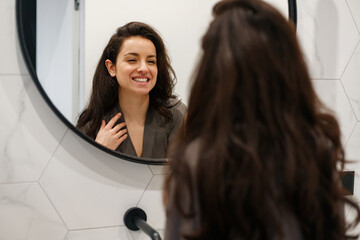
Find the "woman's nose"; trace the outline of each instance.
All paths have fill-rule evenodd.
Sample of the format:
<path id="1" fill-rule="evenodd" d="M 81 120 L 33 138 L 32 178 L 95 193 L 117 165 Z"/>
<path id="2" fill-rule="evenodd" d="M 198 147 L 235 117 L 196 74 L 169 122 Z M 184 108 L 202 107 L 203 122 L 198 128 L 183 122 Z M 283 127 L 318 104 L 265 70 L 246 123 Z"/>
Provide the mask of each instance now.
<path id="1" fill-rule="evenodd" d="M 138 72 L 143 73 L 147 73 L 148 72 L 148 68 L 146 62 L 143 62 L 143 60 L 140 64 L 140 66 L 138 68 Z"/>

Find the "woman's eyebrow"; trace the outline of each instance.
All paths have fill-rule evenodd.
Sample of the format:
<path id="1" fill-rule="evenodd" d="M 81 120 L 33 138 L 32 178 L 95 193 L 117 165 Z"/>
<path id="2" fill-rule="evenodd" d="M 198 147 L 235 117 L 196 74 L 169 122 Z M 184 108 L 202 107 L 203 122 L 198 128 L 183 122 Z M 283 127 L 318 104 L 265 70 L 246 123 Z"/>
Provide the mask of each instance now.
<path id="1" fill-rule="evenodd" d="M 139 54 L 137 53 L 133 53 L 132 52 L 124 54 L 124 56 L 130 55 L 139 56 Z"/>
<path id="2" fill-rule="evenodd" d="M 125 56 L 132 55 L 133 56 L 137 56 L 138 58 L 139 54 L 137 53 L 129 52 L 131 53 L 127 53 L 123 55 Z M 156 58 L 156 55 L 148 55 L 147 58 Z"/>

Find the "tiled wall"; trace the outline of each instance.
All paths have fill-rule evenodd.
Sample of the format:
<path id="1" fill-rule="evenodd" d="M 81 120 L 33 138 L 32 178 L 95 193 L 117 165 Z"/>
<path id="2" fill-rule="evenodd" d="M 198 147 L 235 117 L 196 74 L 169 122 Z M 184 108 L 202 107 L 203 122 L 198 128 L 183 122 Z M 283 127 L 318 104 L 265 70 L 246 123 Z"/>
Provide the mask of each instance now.
<path id="1" fill-rule="evenodd" d="M 148 212 L 148 222 L 157 229 L 164 229 L 164 216 L 161 191 L 162 187 L 163 167 L 149 166 L 128 162 L 108 155 L 91 146 L 74 134 L 55 116 L 39 94 L 28 74 L 24 65 L 16 36 L 15 17 L 15 0 L 0 0 L 0 107 L 1 111 L 0 124 L 0 240 L 26 239 L 37 240 L 60 240 L 105 239 L 109 240 L 146 239 L 145 235 L 127 230 L 123 225 L 123 215 L 128 208 L 138 206 Z"/>
<path id="2" fill-rule="evenodd" d="M 360 44 L 359 46 L 360 37 L 359 33 L 360 27 L 360 0 L 298 0 L 298 35 L 309 66 L 315 89 L 321 99 L 335 114 L 339 121 L 342 132 L 342 140 L 345 147 L 346 158 L 354 162 L 347 164 L 346 169 L 355 171 L 355 178 L 354 193 L 356 201 L 359 201 L 360 191 L 360 122 Z M 352 213 L 346 210 L 347 219 L 351 219 Z M 360 229 L 359 225 L 356 229 Z"/>
<path id="3" fill-rule="evenodd" d="M 25 68 L 16 38 L 15 23 L 15 0 L 0 0 L 0 107 L 1 111 L 0 124 L 0 239 L 9 240 L 17 239 L 42 240 L 92 240 L 105 239 L 110 240 L 147 239 L 144 234 L 128 231 L 123 225 L 122 216 L 129 207 L 138 206 L 144 209 L 148 214 L 148 222 L 157 229 L 164 229 L 164 216 L 161 193 L 164 168 L 137 164 L 121 160 L 103 153 L 76 136 L 59 121 L 38 93 Z M 341 125 L 348 158 L 360 161 L 360 48 L 359 44 L 360 14 L 360 0 L 298 0 L 298 34 L 308 61 L 315 87 L 321 98 L 336 113 Z M 355 188 L 355 195 L 360 196 L 359 171 L 359 164 L 354 164 L 347 167 L 356 171 Z"/>
<path id="4" fill-rule="evenodd" d="M 334 111 L 340 123 L 342 134 L 342 140 L 345 146 L 346 152 L 346 156 L 349 160 L 360 161 L 360 47 L 359 43 L 360 39 L 360 0 L 298 0 L 299 23 L 298 24 L 298 35 L 308 62 L 313 81 L 314 86 L 320 98 L 328 107 Z M 355 163 L 347 166 L 348 170 L 356 170 L 355 187 L 354 191 L 356 196 L 360 196 L 360 180 L 359 178 L 360 164 Z"/>

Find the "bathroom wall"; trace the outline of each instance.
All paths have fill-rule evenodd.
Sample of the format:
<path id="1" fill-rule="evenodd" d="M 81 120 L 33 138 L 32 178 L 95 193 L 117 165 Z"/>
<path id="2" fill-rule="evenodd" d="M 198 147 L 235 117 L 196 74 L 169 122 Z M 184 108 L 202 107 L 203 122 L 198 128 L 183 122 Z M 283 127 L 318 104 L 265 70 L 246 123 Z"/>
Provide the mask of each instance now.
<path id="1" fill-rule="evenodd" d="M 164 171 L 163 167 L 142 165 L 120 160 L 98 150 L 81 139 L 60 122 L 43 100 L 31 80 L 24 65 L 17 40 L 15 26 L 15 0 L 0 0 L 0 7 L 0 102 L 1 115 L 0 120 L 0 239 L 9 240 L 21 239 L 38 240 L 96 240 L 100 239 L 115 240 L 147 239 L 144 234 L 127 230 L 123 225 L 122 216 L 129 207 L 138 206 L 144 209 L 148 215 L 148 222 L 161 232 L 164 227 L 164 212 L 162 206 L 161 190 Z M 347 157 L 353 160 L 360 160 L 360 62 L 359 36 L 360 22 L 360 2 L 356 0 L 298 0 L 298 35 L 311 70 L 314 85 L 321 98 L 336 114 L 341 124 Z M 355 163 L 346 167 L 356 171 L 355 188 L 355 195 L 360 196 L 359 181 L 359 164 Z"/>
<path id="2" fill-rule="evenodd" d="M 360 161 L 360 48 L 359 44 L 360 14 L 360 1 L 356 0 L 339 1 L 335 0 L 298 0 L 298 11 L 299 15 L 297 31 L 311 74 L 314 86 L 321 100 L 332 110 L 333 110 L 339 121 L 342 132 L 342 139 L 346 152 L 346 156 L 349 160 Z M 358 173 L 360 165 L 356 162 L 347 165 L 347 169 L 356 171 L 354 192 L 356 196 L 360 195 L 359 173 Z"/>
<path id="3" fill-rule="evenodd" d="M 183 0 L 179 1 L 159 0 L 155 1 L 141 0 L 124 1 L 112 0 L 103 0 L 101 1 L 86 1 L 84 5 L 84 14 L 82 27 L 84 30 L 84 39 L 81 43 L 80 51 L 83 51 L 84 58 L 80 57 L 83 63 L 83 69 L 79 70 L 84 73 L 84 103 L 88 99 L 91 92 L 92 82 L 92 78 L 94 73 L 100 56 L 109 39 L 118 27 L 123 25 L 131 21 L 140 21 L 149 24 L 157 30 L 163 39 L 170 56 L 172 66 L 176 73 L 177 79 L 174 91 L 177 96 L 187 105 L 191 76 L 197 64 L 198 58 L 198 54 L 201 53 L 201 39 L 207 28 L 212 18 L 212 8 L 218 0 Z M 288 5 L 287 0 L 264 0 L 274 6 L 288 18 Z M 107 22 L 102 25 L 99 19 L 103 19 Z M 186 12 L 186 17 L 182 14 Z"/>
<path id="4" fill-rule="evenodd" d="M 79 61 L 78 57 L 79 35 L 79 11 L 75 11 L 74 6 L 74 0 L 35 0 L 36 8 L 36 71 L 40 82 L 45 91 L 58 110 L 71 122 L 74 124 L 79 113 L 78 78 Z"/>

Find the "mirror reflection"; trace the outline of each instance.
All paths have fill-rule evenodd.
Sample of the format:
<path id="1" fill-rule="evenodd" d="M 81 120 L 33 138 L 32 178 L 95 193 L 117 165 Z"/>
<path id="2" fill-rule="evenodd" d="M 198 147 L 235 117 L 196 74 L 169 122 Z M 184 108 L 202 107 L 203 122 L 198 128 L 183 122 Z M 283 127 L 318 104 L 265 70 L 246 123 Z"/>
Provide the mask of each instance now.
<path id="1" fill-rule="evenodd" d="M 36 67 L 39 80 L 52 102 L 71 123 L 78 126 L 81 131 L 96 141 L 111 149 L 135 156 L 160 158 L 165 157 L 166 149 L 176 130 L 183 120 L 186 108 L 190 79 L 200 53 L 200 40 L 211 19 L 211 9 L 218 0 L 178 1 L 159 0 L 155 2 L 143 0 L 129 1 L 108 0 L 100 1 L 81 1 L 78 7 L 73 0 L 37 0 L 37 36 Z M 146 85 L 143 95 L 139 98 L 123 93 L 119 78 L 120 73 L 117 59 L 125 56 L 119 55 L 112 59 L 101 59 L 103 52 L 106 48 L 110 38 L 118 27 L 134 21 L 147 24 L 158 34 L 168 52 L 168 66 L 164 68 L 158 65 L 161 57 L 155 44 L 152 40 L 156 54 L 135 51 L 138 63 L 143 62 L 149 73 L 134 75 L 127 73 L 131 80 L 135 76 L 137 85 Z M 98 66 L 102 65 L 109 80 L 109 84 L 114 87 L 111 94 L 102 99 L 95 100 L 95 91 L 101 91 L 94 87 Z M 152 92 L 156 90 L 160 81 L 159 77 L 164 71 L 169 73 L 173 88 L 160 98 L 152 97 Z M 281 11 L 284 15 L 288 16 L 288 0 L 267 0 Z M 110 133 L 107 129 L 116 127 L 118 140 L 114 142 L 97 138 L 100 132 L 102 136 Z M 145 65 L 149 64 L 152 60 L 156 60 L 157 79 L 153 87 L 154 80 L 151 66 Z M 128 39 L 122 43 L 128 45 Z M 147 51 L 153 47 L 150 43 Z M 103 105 L 94 107 L 99 102 Z M 145 37 L 142 42 L 147 42 Z M 103 104 L 108 101 L 112 103 Z"/>
<path id="2" fill-rule="evenodd" d="M 77 127 L 88 136 L 92 138 L 98 143 L 112 150 L 139 157 L 154 158 L 166 158 L 168 145 L 174 138 L 178 130 L 183 123 L 186 110 L 185 106 L 173 93 L 175 74 L 171 66 L 163 40 L 157 32 L 149 25 L 139 22 L 131 22 L 117 29 L 116 33 L 112 35 L 102 54 L 95 71 L 89 104 L 81 114 L 77 123 Z"/>

